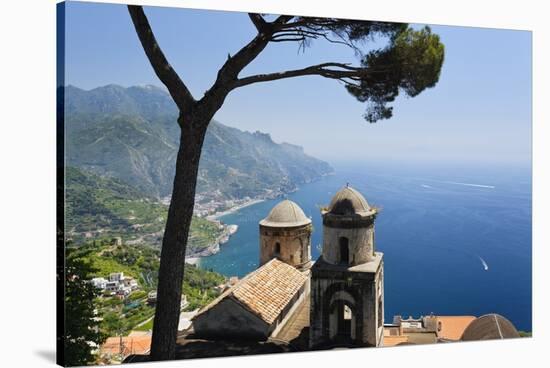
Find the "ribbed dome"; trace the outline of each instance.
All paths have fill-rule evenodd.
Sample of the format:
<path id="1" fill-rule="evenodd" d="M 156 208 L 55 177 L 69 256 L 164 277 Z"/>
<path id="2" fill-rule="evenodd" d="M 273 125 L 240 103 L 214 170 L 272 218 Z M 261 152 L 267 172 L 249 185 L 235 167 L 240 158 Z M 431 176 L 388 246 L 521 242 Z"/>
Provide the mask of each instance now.
<path id="1" fill-rule="evenodd" d="M 372 214 L 374 211 L 370 207 L 363 195 L 356 190 L 348 186 L 346 186 L 336 193 L 331 201 L 327 212 L 337 215 L 356 215 L 354 214 L 365 215 Z"/>
<path id="2" fill-rule="evenodd" d="M 466 328 L 461 338 L 462 341 L 472 341 L 494 339 L 514 338 L 519 337 L 519 333 L 511 322 L 502 316 L 497 314 L 486 314 L 472 321 Z"/>
<path id="3" fill-rule="evenodd" d="M 311 223 L 310 219 L 306 217 L 303 211 L 295 202 L 288 200 L 283 200 L 272 209 L 266 218 L 260 221 L 260 225 L 272 227 L 289 227 L 302 226 Z"/>

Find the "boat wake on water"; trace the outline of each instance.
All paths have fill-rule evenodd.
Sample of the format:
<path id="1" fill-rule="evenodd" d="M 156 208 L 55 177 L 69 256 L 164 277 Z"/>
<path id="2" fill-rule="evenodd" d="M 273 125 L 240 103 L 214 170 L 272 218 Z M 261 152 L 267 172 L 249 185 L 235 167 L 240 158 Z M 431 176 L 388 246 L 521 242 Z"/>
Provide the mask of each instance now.
<path id="1" fill-rule="evenodd" d="M 473 183 L 469 183 L 450 181 L 436 180 L 432 179 L 420 178 L 413 178 L 420 181 L 426 181 L 434 183 L 448 184 L 479 188 L 492 189 L 497 188 L 493 185 L 481 184 Z M 421 184 L 422 187 L 427 188 L 434 188 L 429 185 L 425 184 Z"/>
<path id="2" fill-rule="evenodd" d="M 476 184 L 468 183 L 454 182 L 450 181 L 446 181 L 442 183 L 444 183 L 458 185 L 474 187 L 482 188 L 495 189 L 495 186 L 490 185 Z"/>
<path id="3" fill-rule="evenodd" d="M 475 253 L 466 250 L 453 248 L 452 247 L 444 246 L 436 246 L 432 248 L 448 251 L 454 252 L 461 253 L 466 256 L 470 259 L 474 259 L 476 258 L 480 261 L 484 271 L 488 271 L 489 267 L 487 263 L 482 257 Z"/>
<path id="4" fill-rule="evenodd" d="M 488 271 L 489 267 L 485 260 L 480 256 L 478 256 L 478 257 L 481 262 L 483 266 L 485 271 Z"/>

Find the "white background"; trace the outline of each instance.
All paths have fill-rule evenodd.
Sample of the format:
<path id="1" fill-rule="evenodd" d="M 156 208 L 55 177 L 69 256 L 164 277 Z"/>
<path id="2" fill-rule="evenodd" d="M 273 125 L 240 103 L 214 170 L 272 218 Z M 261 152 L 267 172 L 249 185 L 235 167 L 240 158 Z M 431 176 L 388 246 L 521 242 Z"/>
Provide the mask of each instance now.
<path id="1" fill-rule="evenodd" d="M 55 66 L 55 0 L 30 1 L 13 0 L 3 2 L 0 14 L 0 95 L 0 157 L 1 161 L 0 238 L 0 367 L 32 367 L 53 366 L 55 359 Z M 549 228 L 550 221 L 549 180 L 549 103 L 549 10 L 545 8 L 546 1 L 465 0 L 455 1 L 436 0 L 332 1 L 281 0 L 273 1 L 247 0 L 139 1 L 133 3 L 201 8 L 386 20 L 421 23 L 524 29 L 533 31 L 533 116 L 534 120 L 533 257 L 533 338 L 508 341 L 450 344 L 310 353 L 287 354 L 160 363 L 153 365 L 161 367 L 216 367 L 220 365 L 240 367 L 311 366 L 373 365 L 448 366 L 546 366 L 550 340 L 550 309 L 548 291 L 550 253 Z"/>

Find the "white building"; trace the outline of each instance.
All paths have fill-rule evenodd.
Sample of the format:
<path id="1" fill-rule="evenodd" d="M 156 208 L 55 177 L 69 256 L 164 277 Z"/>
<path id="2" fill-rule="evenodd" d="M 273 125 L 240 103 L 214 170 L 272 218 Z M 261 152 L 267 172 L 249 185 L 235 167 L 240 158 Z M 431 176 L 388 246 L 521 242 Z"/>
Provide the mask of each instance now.
<path id="1" fill-rule="evenodd" d="M 106 287 L 105 290 L 109 292 L 116 292 L 119 290 L 120 290 L 121 285 L 120 284 L 118 281 L 109 281 L 106 283 Z"/>
<path id="2" fill-rule="evenodd" d="M 123 272 L 118 272 L 116 273 L 111 273 L 107 279 L 101 277 L 93 278 L 90 282 L 96 287 L 113 295 L 117 295 L 125 297 L 127 296 L 135 290 L 139 289 L 138 282 L 132 277 L 124 276 Z"/>
<path id="3" fill-rule="evenodd" d="M 132 291 L 137 289 L 138 288 L 138 284 L 136 280 L 134 278 L 128 277 L 124 277 L 122 280 L 124 287 L 130 288 Z"/>
<path id="4" fill-rule="evenodd" d="M 108 281 L 107 279 L 101 277 L 97 277 L 92 279 L 91 282 L 94 286 L 94 287 L 104 290 L 106 289 L 106 285 Z"/>
<path id="5" fill-rule="evenodd" d="M 124 275 L 123 272 L 120 272 L 116 273 L 111 273 L 109 276 L 109 281 L 120 281 L 124 279 Z"/>

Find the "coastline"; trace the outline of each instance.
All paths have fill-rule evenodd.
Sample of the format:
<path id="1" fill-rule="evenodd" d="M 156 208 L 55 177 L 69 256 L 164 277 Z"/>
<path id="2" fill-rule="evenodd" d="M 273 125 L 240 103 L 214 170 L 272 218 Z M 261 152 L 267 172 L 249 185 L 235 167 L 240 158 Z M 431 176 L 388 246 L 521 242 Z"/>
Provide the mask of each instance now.
<path id="1" fill-rule="evenodd" d="M 197 264 L 201 257 L 206 257 L 218 253 L 221 245 L 226 243 L 232 235 L 236 233 L 238 229 L 237 225 L 232 224 L 230 225 L 224 225 L 224 230 L 222 234 L 217 237 L 215 242 L 211 243 L 200 251 L 188 256 L 186 254 L 185 263 L 192 264 Z"/>
<path id="2" fill-rule="evenodd" d="M 233 234 L 237 232 L 239 226 L 232 224 L 225 224 L 226 229 L 222 235 L 218 238 L 216 242 L 207 247 L 200 252 L 185 257 L 185 263 L 199 266 L 201 258 L 213 255 L 219 252 L 222 244 L 226 243 Z M 291 190 L 279 193 L 280 194 L 272 197 L 266 196 L 268 197 L 255 198 L 235 206 L 223 211 L 215 212 L 216 213 L 203 217 L 210 221 L 216 221 L 221 222 L 219 218 L 236 212 L 247 207 L 272 199 L 278 198 L 282 195 L 293 193 L 301 189 L 301 186 L 297 186 Z M 322 174 L 321 176 L 302 184 L 309 184 L 329 175 L 335 175 L 334 171 Z"/>
<path id="3" fill-rule="evenodd" d="M 238 231 L 238 226 L 233 224 L 225 225 L 225 232 L 213 243 L 201 251 L 186 257 L 185 259 L 185 263 L 193 265 L 198 265 L 201 258 L 213 255 L 220 251 L 220 246 L 228 241 L 230 237 Z M 256 198 L 223 211 L 217 212 L 211 215 L 204 217 L 208 220 L 213 221 L 221 221 L 218 219 L 226 215 L 234 213 L 242 209 L 265 201 L 267 198 Z"/>
<path id="4" fill-rule="evenodd" d="M 239 205 L 232 207 L 231 208 L 224 211 L 217 212 L 211 215 L 207 216 L 206 217 L 207 220 L 219 220 L 219 218 L 224 216 L 238 211 L 239 210 L 258 203 L 264 202 L 267 199 L 263 198 L 258 198 L 256 199 L 251 199 L 251 200 Z"/>
<path id="5" fill-rule="evenodd" d="M 195 256 L 191 257 L 186 257 L 185 259 L 185 263 L 187 264 L 196 265 L 199 261 L 201 257 Z"/>

